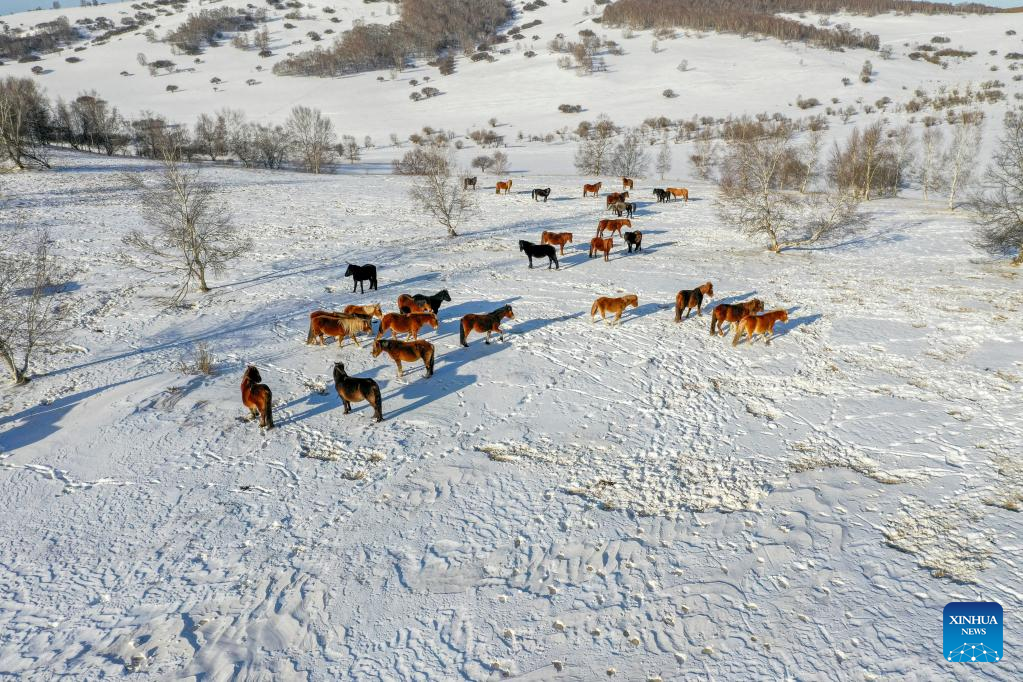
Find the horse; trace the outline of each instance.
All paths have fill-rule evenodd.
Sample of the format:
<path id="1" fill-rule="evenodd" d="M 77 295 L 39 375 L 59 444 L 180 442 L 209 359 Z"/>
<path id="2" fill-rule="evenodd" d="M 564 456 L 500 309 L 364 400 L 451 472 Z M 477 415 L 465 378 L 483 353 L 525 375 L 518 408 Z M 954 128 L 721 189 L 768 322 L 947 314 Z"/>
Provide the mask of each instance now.
<path id="1" fill-rule="evenodd" d="M 557 269 L 561 269 L 557 256 L 557 251 L 552 245 L 546 244 L 538 245 L 525 240 L 519 240 L 519 245 L 520 251 L 525 252 L 529 260 L 529 268 L 533 269 L 533 257 L 540 258 L 545 257 L 549 258 L 549 270 L 553 264 Z"/>
<path id="2" fill-rule="evenodd" d="M 261 382 L 261 376 L 256 366 L 250 365 L 245 370 L 241 384 L 242 403 L 250 412 L 250 420 L 255 418 L 258 414 L 260 418 L 260 426 L 269 429 L 274 428 L 272 413 L 272 393 L 269 387 Z"/>
<path id="3" fill-rule="evenodd" d="M 475 191 L 477 187 L 477 176 L 467 177 L 463 179 L 463 190 L 466 190 L 470 188 Z"/>
<path id="4" fill-rule="evenodd" d="M 501 194 L 502 190 L 503 190 L 505 194 L 509 194 L 513 182 L 511 178 L 507 181 L 498 181 L 496 184 L 496 194 Z"/>
<path id="5" fill-rule="evenodd" d="M 598 297 L 591 308 L 591 323 L 595 322 L 594 315 L 599 312 L 603 321 L 607 322 L 606 318 L 606 314 L 611 313 L 616 313 L 610 324 L 615 325 L 619 324 L 621 316 L 628 306 L 638 307 L 638 296 L 634 294 L 628 294 L 621 297 Z"/>
<path id="6" fill-rule="evenodd" d="M 744 316 L 762 312 L 764 309 L 764 303 L 759 299 L 752 299 L 748 301 L 736 304 L 721 304 L 715 307 L 712 313 L 712 319 L 710 329 L 710 334 L 714 335 L 716 331 L 722 336 L 725 334 L 723 327 L 724 322 L 733 323 L 737 322 Z"/>
<path id="7" fill-rule="evenodd" d="M 627 191 L 623 192 L 613 192 L 606 195 L 606 208 L 611 211 L 616 203 L 622 202 L 629 197 L 629 193 Z"/>
<path id="8" fill-rule="evenodd" d="M 610 231 L 612 235 L 616 232 L 622 237 L 622 227 L 632 227 L 631 220 L 620 218 L 618 219 L 601 219 L 598 223 L 597 232 L 596 236 L 601 237 L 605 231 Z"/>
<path id="9" fill-rule="evenodd" d="M 589 258 L 592 258 L 598 251 L 602 251 L 604 255 L 604 260 L 606 263 L 609 259 L 609 254 L 613 246 L 613 240 L 611 237 L 604 239 L 596 237 L 590 240 Z"/>
<path id="10" fill-rule="evenodd" d="M 628 247 L 628 253 L 632 253 L 634 248 L 637 252 L 641 250 L 641 246 L 643 235 L 642 231 L 626 231 L 624 234 L 624 239 Z"/>
<path id="11" fill-rule="evenodd" d="M 752 343 L 757 334 L 762 334 L 766 344 L 770 345 L 770 339 L 774 332 L 774 326 L 778 321 L 788 322 L 788 313 L 783 308 L 759 315 L 748 315 L 740 319 L 735 327 L 735 334 L 732 345 L 737 347 L 744 332 L 749 335 L 749 342 Z"/>
<path id="12" fill-rule="evenodd" d="M 435 330 L 440 327 L 436 316 L 433 312 L 404 314 L 398 313 L 389 313 L 384 315 L 380 322 L 378 333 L 375 339 L 380 339 L 387 331 L 391 332 L 393 338 L 397 338 L 398 333 L 406 333 L 410 339 L 417 340 L 420 329 L 424 326 L 432 326 Z"/>
<path id="13" fill-rule="evenodd" d="M 350 336 L 356 345 L 360 346 L 357 339 L 357 334 L 361 332 L 372 334 L 372 317 L 355 314 L 344 314 L 318 310 L 310 313 L 310 323 L 306 343 L 311 344 L 315 340 L 321 345 L 325 345 L 325 336 L 337 337 L 339 349 L 343 344 L 345 337 Z"/>
<path id="14" fill-rule="evenodd" d="M 634 188 L 634 181 L 626 177 L 622 177 L 623 190 L 628 190 Z"/>
<path id="15" fill-rule="evenodd" d="M 472 331 L 486 334 L 485 344 L 490 344 L 490 334 L 495 332 L 500 334 L 500 340 L 504 341 L 504 334 L 499 325 L 503 319 L 514 319 L 514 314 L 511 305 L 506 305 L 485 315 L 475 314 L 469 314 L 462 317 L 460 324 L 460 344 L 464 347 L 468 347 L 467 338 Z"/>
<path id="16" fill-rule="evenodd" d="M 583 197 L 585 198 L 589 192 L 595 197 L 597 197 L 602 184 L 602 182 L 598 182 L 593 184 L 583 184 Z"/>
<path id="17" fill-rule="evenodd" d="M 432 377 L 434 370 L 435 350 L 433 344 L 426 341 L 416 340 L 410 342 L 394 340 L 379 339 L 374 342 L 372 352 L 372 357 L 377 357 L 385 351 L 396 364 L 398 377 L 403 377 L 403 369 L 402 362 L 413 362 L 421 359 L 424 363 L 427 377 Z"/>
<path id="18" fill-rule="evenodd" d="M 437 314 L 443 301 L 452 302 L 449 293 L 446 289 L 440 291 L 433 295 L 415 294 L 412 297 L 414 302 L 421 305 L 424 303 L 429 306 L 429 310 L 421 312 L 431 312 Z M 400 312 L 406 312 L 404 309 Z"/>
<path id="19" fill-rule="evenodd" d="M 670 196 L 668 192 L 661 188 L 654 188 L 653 193 L 657 199 L 657 202 L 660 203 L 669 201 Z"/>
<path id="20" fill-rule="evenodd" d="M 557 232 L 543 231 L 541 238 L 541 244 L 547 244 L 560 247 L 560 255 L 564 256 L 564 247 L 566 243 L 573 243 L 573 234 L 570 232 Z"/>
<path id="21" fill-rule="evenodd" d="M 343 314 L 374 317 L 380 319 L 383 315 L 380 304 L 373 304 L 371 305 L 347 305 L 343 310 Z"/>
<path id="22" fill-rule="evenodd" d="M 429 304 L 421 300 L 417 300 L 414 296 L 402 293 L 397 300 L 397 307 L 400 312 L 404 314 L 413 313 L 427 313 L 431 312 Z"/>
<path id="23" fill-rule="evenodd" d="M 348 375 L 342 362 L 334 362 L 333 375 L 336 391 L 344 406 L 344 414 L 349 414 L 351 410 L 351 402 L 367 401 L 373 409 L 375 420 L 379 422 L 383 421 L 382 410 L 382 398 L 379 386 L 374 379 L 354 377 Z"/>
<path id="24" fill-rule="evenodd" d="M 361 293 L 365 292 L 363 281 L 369 281 L 371 290 L 377 290 L 377 271 L 376 266 L 371 264 L 359 265 L 348 263 L 344 276 L 346 277 L 350 276 L 354 279 L 353 294 L 357 289 L 361 289 Z"/>
<path id="25" fill-rule="evenodd" d="M 535 202 L 539 198 L 543 198 L 544 203 L 546 203 L 551 192 L 551 188 L 547 187 L 549 188 L 543 189 L 536 189 L 532 190 L 532 197 Z"/>
<path id="26" fill-rule="evenodd" d="M 709 298 L 714 296 L 712 283 L 708 281 L 702 285 L 692 290 L 682 290 L 678 292 L 676 296 L 675 315 L 675 323 L 682 322 L 682 312 L 685 311 L 685 319 L 688 319 L 691 309 L 695 307 L 698 311 L 698 315 L 702 316 L 702 304 L 704 296 Z"/>
<path id="27" fill-rule="evenodd" d="M 672 188 L 668 187 L 665 191 L 672 197 L 676 199 L 680 198 L 680 197 L 684 199 L 685 203 L 688 203 L 689 197 L 689 192 L 687 188 Z"/>
<path id="28" fill-rule="evenodd" d="M 624 213 L 630 219 L 632 218 L 636 207 L 635 203 L 621 201 L 617 201 L 611 208 L 620 219 Z"/>

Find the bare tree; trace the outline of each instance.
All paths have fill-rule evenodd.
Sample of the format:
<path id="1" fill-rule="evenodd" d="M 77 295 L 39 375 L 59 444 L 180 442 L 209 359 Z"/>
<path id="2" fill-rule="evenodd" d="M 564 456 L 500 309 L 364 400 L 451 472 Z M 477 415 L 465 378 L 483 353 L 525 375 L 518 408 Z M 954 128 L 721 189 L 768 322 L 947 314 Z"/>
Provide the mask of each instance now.
<path id="1" fill-rule="evenodd" d="M 941 185 L 941 176 L 939 165 L 942 156 L 943 140 L 943 135 L 940 129 L 936 127 L 926 127 L 921 136 L 921 152 L 917 169 L 917 174 L 923 193 L 924 200 L 929 199 L 929 195 L 939 189 Z"/>
<path id="2" fill-rule="evenodd" d="M 348 135 L 344 135 L 342 143 L 338 148 L 338 152 L 344 156 L 349 162 L 353 164 L 357 162 L 361 159 L 361 150 L 354 136 Z"/>
<path id="3" fill-rule="evenodd" d="M 213 116 L 206 114 L 201 114 L 194 125 L 194 141 L 198 148 L 213 161 L 227 153 L 228 149 L 228 130 L 227 121 L 223 112 Z"/>
<path id="4" fill-rule="evenodd" d="M 957 197 L 970 183 L 976 163 L 982 136 L 983 116 L 982 112 L 962 112 L 953 119 L 951 137 L 944 158 L 944 164 L 947 173 L 948 209 L 955 210 Z"/>
<path id="5" fill-rule="evenodd" d="M 724 221 L 738 225 L 741 231 L 752 239 L 766 239 L 769 250 L 778 253 L 785 249 L 811 244 L 849 231 L 858 224 L 858 199 L 850 193 L 832 192 L 801 194 L 784 190 L 785 179 L 790 173 L 788 168 L 798 153 L 789 126 L 780 125 L 764 132 L 736 135 L 728 138 L 724 157 L 720 166 L 718 210 Z"/>
<path id="6" fill-rule="evenodd" d="M 799 190 L 804 195 L 817 176 L 820 164 L 820 156 L 823 148 L 824 132 L 823 128 L 812 129 L 808 132 L 806 142 L 802 147 L 800 151 L 801 160 L 806 169 Z"/>
<path id="7" fill-rule="evenodd" d="M 478 169 L 482 172 L 485 172 L 494 165 L 494 161 L 492 157 L 485 155 L 480 155 L 473 159 L 471 166 Z"/>
<path id="8" fill-rule="evenodd" d="M 309 172 L 320 173 L 322 167 L 330 161 L 336 140 L 333 124 L 329 119 L 323 116 L 320 110 L 304 106 L 297 106 L 292 109 L 287 125 L 291 138 L 297 149 L 301 164 Z"/>
<path id="9" fill-rule="evenodd" d="M 421 175 L 410 190 L 410 196 L 419 208 L 429 214 L 446 228 L 449 237 L 457 236 L 457 227 L 467 218 L 475 213 L 477 207 L 472 193 L 465 190 L 463 180 L 451 172 L 453 161 L 444 157 L 439 151 L 431 152 L 441 158 L 427 164 L 428 171 Z"/>
<path id="10" fill-rule="evenodd" d="M 995 255 L 1015 254 L 1011 263 L 1017 266 L 1023 264 L 1023 111 L 1008 111 L 1005 118 L 1005 130 L 995 147 L 992 161 L 984 176 L 986 191 L 979 191 L 972 196 L 969 205 L 975 213 L 974 221 L 976 225 L 975 245 Z"/>
<path id="11" fill-rule="evenodd" d="M 603 115 L 594 126 L 587 128 L 586 134 L 579 144 L 575 156 L 575 166 L 579 173 L 586 174 L 594 174 L 599 175 L 607 172 L 609 168 L 613 138 L 616 131 L 613 123 Z"/>
<path id="12" fill-rule="evenodd" d="M 671 171 L 672 165 L 672 154 L 667 135 L 666 133 L 662 140 L 655 164 L 656 170 L 662 180 Z"/>
<path id="13" fill-rule="evenodd" d="M 33 355 L 38 351 L 52 347 L 66 335 L 69 308 L 63 300 L 72 276 L 72 271 L 58 258 L 49 252 L 49 235 L 45 232 L 38 232 L 26 243 L 17 243 L 8 234 L 1 238 L 0 259 L 0 356 L 14 384 L 24 384 L 29 380 L 28 371 Z"/>
<path id="14" fill-rule="evenodd" d="M 694 142 L 694 153 L 690 156 L 690 160 L 700 177 L 705 180 L 710 179 L 712 169 L 716 166 L 717 156 L 717 145 L 714 139 L 711 131 L 705 128 L 700 131 Z"/>
<path id="15" fill-rule="evenodd" d="M 230 261 L 251 249 L 251 241 L 238 235 L 215 185 L 201 180 L 197 169 L 183 169 L 173 158 L 166 157 L 154 183 L 147 183 L 144 176 L 136 174 L 127 176 L 128 184 L 139 193 L 142 213 L 146 221 L 156 229 L 151 235 L 135 230 L 124 238 L 124 243 L 138 250 L 142 260 L 133 264 L 141 270 L 154 274 L 171 275 L 179 281 L 171 300 L 176 303 L 182 300 L 193 285 L 201 292 L 208 292 L 207 273 L 222 275 Z"/>
<path id="16" fill-rule="evenodd" d="M 497 151 L 492 155 L 493 166 L 493 170 L 496 175 L 503 175 L 507 172 L 509 165 L 509 157 L 503 152 Z"/>
<path id="17" fill-rule="evenodd" d="M 625 133 L 614 147 L 612 152 L 610 166 L 611 171 L 618 175 L 644 177 L 649 169 L 649 157 L 644 140 L 640 132 L 634 129 Z"/>
<path id="18" fill-rule="evenodd" d="M 49 162 L 46 158 L 44 145 L 49 121 L 48 103 L 32 79 L 9 77 L 0 82 L 0 154 L 20 168 L 50 168 Z"/>

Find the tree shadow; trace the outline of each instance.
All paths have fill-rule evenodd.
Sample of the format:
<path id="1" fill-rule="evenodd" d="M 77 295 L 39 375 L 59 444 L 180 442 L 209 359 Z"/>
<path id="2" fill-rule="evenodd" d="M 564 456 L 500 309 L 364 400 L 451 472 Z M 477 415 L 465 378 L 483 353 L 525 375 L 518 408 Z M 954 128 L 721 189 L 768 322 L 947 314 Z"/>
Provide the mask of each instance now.
<path id="1" fill-rule="evenodd" d="M 45 405 L 39 404 L 26 409 L 16 414 L 0 419 L 0 426 L 25 420 L 25 424 L 0 433 L 0 451 L 10 452 L 40 441 L 59 430 L 59 422 L 74 408 L 88 399 L 111 389 L 155 376 L 157 371 L 149 374 L 116 382 L 63 397 Z"/>
<path id="2" fill-rule="evenodd" d="M 333 269 L 341 267 L 334 263 L 324 265 L 312 266 L 308 264 L 293 266 L 277 271 L 255 276 L 248 279 L 224 284 L 217 285 L 214 290 L 216 291 L 236 289 L 237 290 L 243 290 L 250 287 L 245 285 L 256 285 L 298 275 L 306 275 Z"/>
<path id="3" fill-rule="evenodd" d="M 909 238 L 901 234 L 889 234 L 879 231 L 869 235 L 863 235 L 837 243 L 822 245 L 811 245 L 794 247 L 783 249 L 783 252 L 787 251 L 794 252 L 806 252 L 829 251 L 839 250 L 871 244 L 883 245 L 896 243 L 908 240 Z"/>

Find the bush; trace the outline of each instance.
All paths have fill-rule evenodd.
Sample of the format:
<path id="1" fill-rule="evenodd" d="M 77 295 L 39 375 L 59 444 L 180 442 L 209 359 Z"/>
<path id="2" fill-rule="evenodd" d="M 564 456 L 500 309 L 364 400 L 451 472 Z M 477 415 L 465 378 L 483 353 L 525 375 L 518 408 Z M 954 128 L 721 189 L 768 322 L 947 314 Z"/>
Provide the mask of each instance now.
<path id="1" fill-rule="evenodd" d="M 935 36 L 931 38 L 931 43 L 942 44 L 946 44 L 951 42 L 950 38 L 943 36 Z"/>
<path id="2" fill-rule="evenodd" d="M 562 113 L 580 113 L 582 110 L 582 106 L 580 105 L 560 104 L 558 110 Z"/>
<path id="3" fill-rule="evenodd" d="M 804 110 L 816 107 L 821 105 L 819 100 L 815 98 L 807 98 L 805 99 L 799 96 L 796 101 L 798 107 Z"/>
<path id="4" fill-rule="evenodd" d="M 81 62 L 83 60 L 80 58 L 75 56 L 71 56 L 64 59 L 68 63 L 72 63 L 72 64 Z"/>
<path id="5" fill-rule="evenodd" d="M 392 160 L 392 172 L 401 175 L 426 175 L 447 169 L 449 165 L 446 157 L 438 151 L 425 149 L 418 147 L 405 153 L 401 160 Z"/>
<path id="6" fill-rule="evenodd" d="M 662 93 L 663 97 L 668 98 L 674 98 L 678 96 L 675 92 L 675 91 L 669 88 L 670 89 L 665 89 Z"/>

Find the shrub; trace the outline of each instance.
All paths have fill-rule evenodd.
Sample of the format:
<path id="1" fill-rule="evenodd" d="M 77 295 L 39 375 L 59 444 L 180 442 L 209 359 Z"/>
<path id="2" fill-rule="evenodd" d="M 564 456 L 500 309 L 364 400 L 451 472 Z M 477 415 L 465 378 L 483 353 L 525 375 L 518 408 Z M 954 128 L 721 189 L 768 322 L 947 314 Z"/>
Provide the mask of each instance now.
<path id="1" fill-rule="evenodd" d="M 562 113 L 580 113 L 582 110 L 582 106 L 580 105 L 560 104 L 558 110 Z"/>
<path id="2" fill-rule="evenodd" d="M 950 38 L 943 36 L 935 36 L 931 38 L 931 43 L 942 44 L 946 44 L 951 42 Z"/>
<path id="3" fill-rule="evenodd" d="M 821 105 L 819 100 L 815 98 L 807 98 L 805 99 L 799 96 L 796 101 L 798 107 L 804 110 L 816 107 Z"/>
<path id="4" fill-rule="evenodd" d="M 678 96 L 675 92 L 675 91 L 669 88 L 670 89 L 665 89 L 662 93 L 663 97 L 668 98 L 674 98 Z"/>

